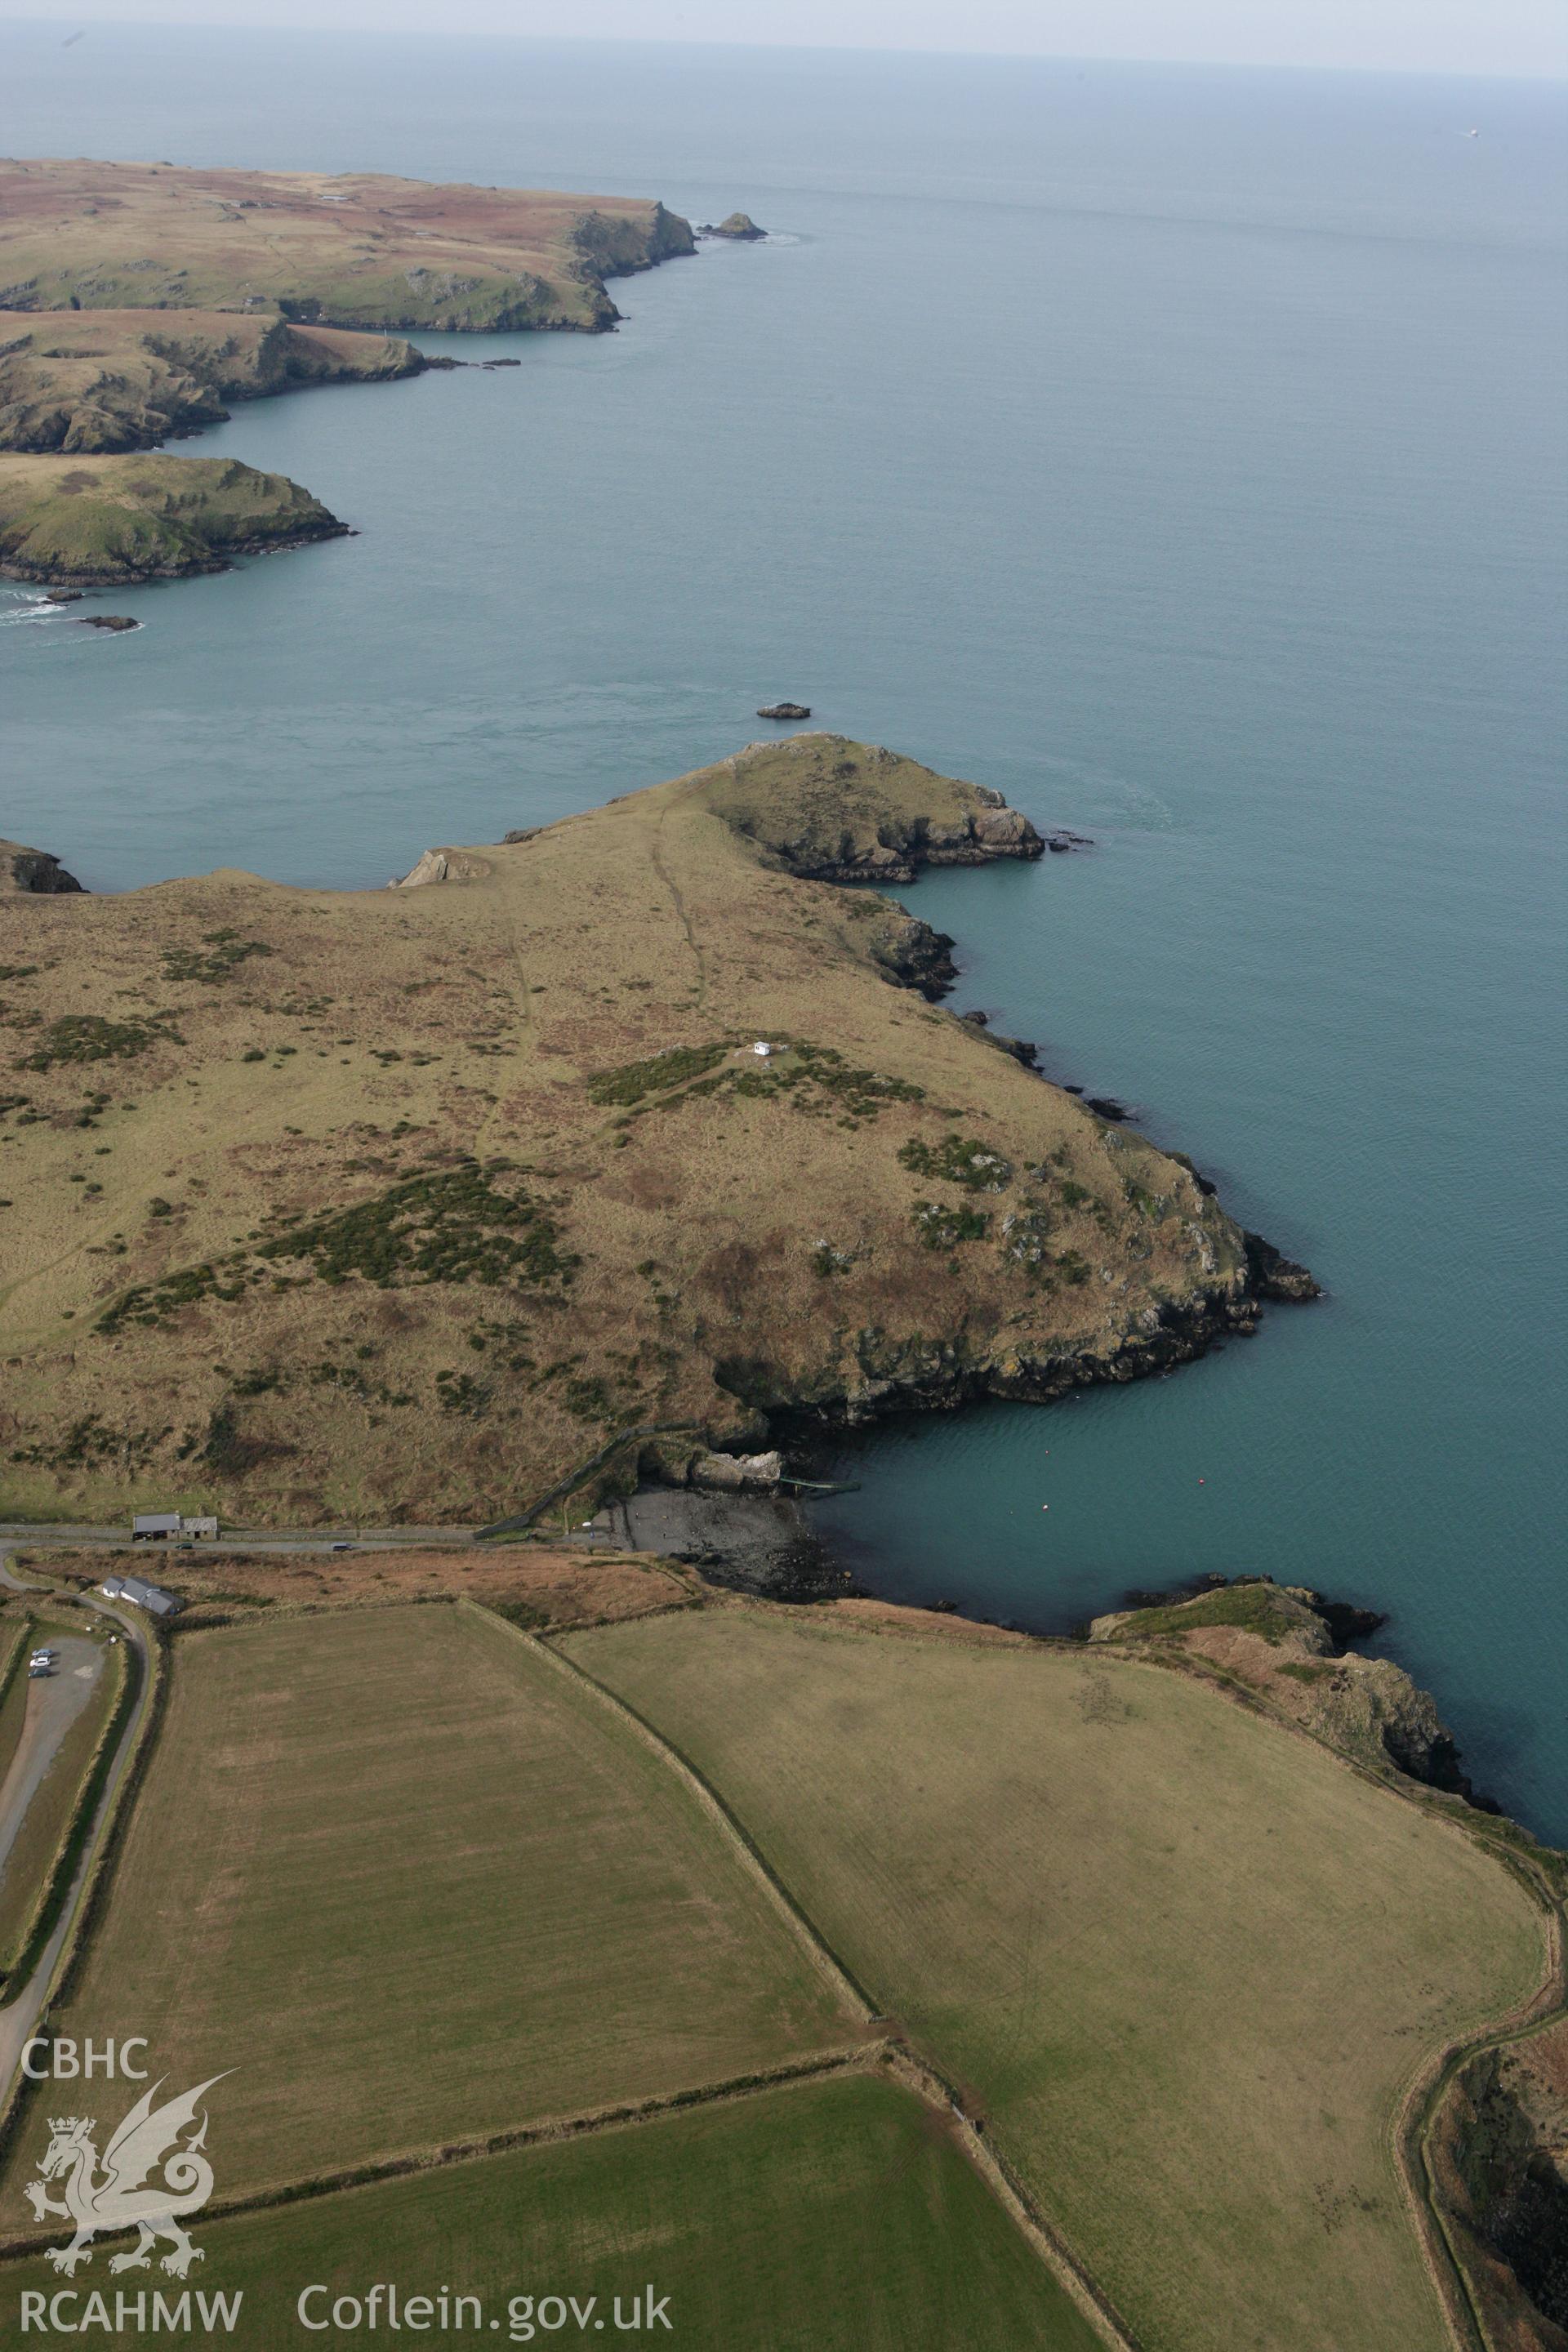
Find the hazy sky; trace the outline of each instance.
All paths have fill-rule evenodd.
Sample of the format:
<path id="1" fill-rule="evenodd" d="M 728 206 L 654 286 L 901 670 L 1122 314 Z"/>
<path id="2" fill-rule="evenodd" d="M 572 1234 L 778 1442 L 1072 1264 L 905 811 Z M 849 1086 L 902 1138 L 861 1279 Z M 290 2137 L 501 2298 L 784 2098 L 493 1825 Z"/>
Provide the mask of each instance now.
<path id="1" fill-rule="evenodd" d="M 528 36 L 663 39 L 1363 68 L 1490 74 L 1568 76 L 1568 7 L 1563 0 L 0 0 L 0 16 L 70 23 L 159 21 L 234 26 L 299 26 L 387 31 L 509 33 Z"/>

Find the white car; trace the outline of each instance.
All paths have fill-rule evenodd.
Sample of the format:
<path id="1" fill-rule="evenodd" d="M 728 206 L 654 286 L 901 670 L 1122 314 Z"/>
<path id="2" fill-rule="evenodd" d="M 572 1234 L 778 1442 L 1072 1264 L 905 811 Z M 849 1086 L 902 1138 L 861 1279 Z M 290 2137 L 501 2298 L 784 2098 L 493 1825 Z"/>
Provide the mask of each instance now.
<path id="1" fill-rule="evenodd" d="M 30 1654 L 30 1664 L 51 1664 L 56 1662 L 58 1654 L 54 1648 L 40 1648 Z"/>

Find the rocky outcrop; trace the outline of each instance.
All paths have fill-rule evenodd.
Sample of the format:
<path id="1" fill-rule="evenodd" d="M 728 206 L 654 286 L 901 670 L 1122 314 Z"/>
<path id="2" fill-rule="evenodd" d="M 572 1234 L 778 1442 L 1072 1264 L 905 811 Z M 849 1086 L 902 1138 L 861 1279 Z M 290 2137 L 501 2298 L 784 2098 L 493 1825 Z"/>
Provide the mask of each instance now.
<path id="1" fill-rule="evenodd" d="M 872 882 L 892 884 L 911 882 L 926 867 L 980 865 L 1010 858 L 1033 859 L 1040 856 L 1045 844 L 1028 818 L 1002 803 L 944 822 L 918 815 L 886 825 L 883 837 L 868 845 L 847 840 L 826 844 L 807 835 L 783 845 L 783 855 L 791 870 L 801 878 L 844 884 Z"/>
<path id="2" fill-rule="evenodd" d="M 1559 2022 L 1523 2042 L 1484 2051 L 1465 2064 L 1439 2115 L 1429 2142 L 1432 2176 L 1448 2228 L 1457 2236 L 1487 2325 L 1487 2339 L 1505 2352 L 1568 2352 L 1568 2031 Z"/>
<path id="3" fill-rule="evenodd" d="M 1431 1696 L 1393 1661 L 1351 1654 L 1342 1644 L 1382 1622 L 1369 1613 L 1329 1601 L 1307 1587 L 1280 1587 L 1266 1577 L 1216 1582 L 1196 1595 L 1140 1596 L 1141 1606 L 1095 1618 L 1088 1631 L 1090 1641 L 1173 1644 L 1207 1658 L 1268 1696 L 1284 1712 L 1361 1762 L 1385 1772 L 1392 1767 L 1407 1777 L 1494 1812 L 1495 1805 L 1478 1796 L 1460 1767 L 1458 1750 Z"/>
<path id="4" fill-rule="evenodd" d="M 809 719 L 813 715 L 809 707 L 791 701 L 782 701 L 770 706 L 759 707 L 756 716 L 763 720 L 795 722 Z"/>
<path id="5" fill-rule="evenodd" d="M 20 893 L 49 896 L 82 892 L 83 885 L 63 867 L 56 856 L 0 839 L 0 893 Z"/>
<path id="6" fill-rule="evenodd" d="M 132 616 L 119 614 L 88 615 L 79 621 L 77 625 L 114 633 L 123 633 L 136 630 L 142 626 L 141 622 Z"/>
<path id="7" fill-rule="evenodd" d="M 993 1048 L 1006 1055 L 1027 1069 L 1037 1070 L 1039 1064 L 1039 1051 L 1037 1045 L 994 1029 L 990 1026 L 988 1015 L 978 1010 L 972 1010 L 958 1016 L 967 1024 L 974 1028 Z"/>
<path id="8" fill-rule="evenodd" d="M 450 881 L 467 881 L 480 878 L 490 870 L 488 862 L 462 850 L 434 848 L 425 851 L 405 877 L 392 878 L 387 887 L 391 888 L 410 888 Z"/>
<path id="9" fill-rule="evenodd" d="M 1306 1267 L 1286 1257 L 1261 1236 L 1248 1231 L 1245 1238 L 1253 1286 L 1258 1297 L 1292 1303 L 1310 1301 L 1322 1296 L 1321 1289 Z"/>
<path id="10" fill-rule="evenodd" d="M 778 1450 L 750 1455 L 736 1455 L 703 1451 L 691 1461 L 687 1482 L 701 1490 L 740 1492 L 769 1492 L 777 1488 L 783 1475 L 783 1455 Z"/>
<path id="11" fill-rule="evenodd" d="M 871 959 L 887 978 L 898 986 L 914 989 L 933 1003 L 948 992 L 959 977 L 952 953 L 955 942 L 951 934 L 938 931 L 922 919 L 895 909 L 892 922 L 879 929 L 868 943 Z"/>
<path id="12" fill-rule="evenodd" d="M 721 765 L 728 785 L 710 793 L 710 804 L 739 832 L 761 845 L 796 877 L 839 884 L 910 882 L 926 866 L 979 865 L 1005 858 L 1037 859 L 1045 845 L 1032 823 L 993 788 L 946 777 L 896 753 L 822 730 L 752 745 Z"/>
<path id="13" fill-rule="evenodd" d="M 734 211 L 719 224 L 700 224 L 697 233 L 703 236 L 724 238 L 734 241 L 760 241 L 766 238 L 768 232 L 758 225 L 744 211 Z"/>

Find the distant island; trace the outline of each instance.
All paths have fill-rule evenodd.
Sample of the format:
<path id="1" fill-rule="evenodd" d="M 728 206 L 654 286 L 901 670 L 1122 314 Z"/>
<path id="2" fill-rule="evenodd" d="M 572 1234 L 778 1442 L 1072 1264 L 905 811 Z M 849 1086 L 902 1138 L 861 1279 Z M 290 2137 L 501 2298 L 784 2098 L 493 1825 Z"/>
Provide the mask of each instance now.
<path id="1" fill-rule="evenodd" d="M 696 251 L 691 226 L 656 201 L 429 184 L 387 177 L 184 170 L 168 164 L 0 161 L 0 451 L 10 455 L 0 493 L 0 572 L 42 583 L 101 584 L 220 569 L 236 554 L 342 533 L 347 526 L 286 478 L 231 467 L 190 473 L 185 483 L 104 462 L 222 421 L 233 402 L 331 383 L 395 381 L 434 365 L 400 337 L 404 331 L 604 332 L 620 318 L 605 281 Z M 73 519 L 63 528 L 60 475 L 34 461 L 71 456 Z M 247 511 L 247 529 L 235 529 L 236 501 Z"/>
<path id="2" fill-rule="evenodd" d="M 53 863 L 20 856 L 45 893 L 10 901 L 0 1151 L 10 1281 L 0 1319 L 7 1378 L 2 1516 L 64 1510 L 99 1518 L 171 1493 L 262 1522 L 335 1515 L 477 1521 L 520 1509 L 595 1461 L 611 1492 L 647 1465 L 767 1444 L 777 1415 L 845 1422 L 986 1395 L 1041 1398 L 1166 1368 L 1256 1321 L 1260 1297 L 1312 1295 L 1310 1280 L 1242 1232 L 1188 1167 L 1034 1075 L 1025 1050 L 938 1007 L 953 974 L 950 940 L 877 895 L 830 882 L 889 880 L 930 865 L 1039 856 L 1041 836 L 997 795 L 841 736 L 799 735 L 500 846 L 432 851 L 401 887 L 366 894 L 291 889 L 231 872 L 107 898 L 69 891 Z"/>

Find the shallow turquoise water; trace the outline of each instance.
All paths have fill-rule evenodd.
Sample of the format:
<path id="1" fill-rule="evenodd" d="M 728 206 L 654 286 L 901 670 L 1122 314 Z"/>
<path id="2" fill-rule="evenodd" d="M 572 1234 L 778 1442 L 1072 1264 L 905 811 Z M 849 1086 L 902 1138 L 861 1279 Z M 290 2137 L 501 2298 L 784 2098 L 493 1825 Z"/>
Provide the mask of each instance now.
<path id="1" fill-rule="evenodd" d="M 758 700 L 799 695 L 817 719 L 997 784 L 1036 817 L 1094 833 L 1094 856 L 921 882 L 910 903 L 958 937 L 968 969 L 958 996 L 1043 1044 L 1051 1071 L 1123 1096 L 1155 1138 L 1191 1151 L 1242 1217 L 1314 1266 L 1331 1296 L 1172 1379 L 1039 1412 L 996 1407 L 882 1433 L 852 1454 L 861 1490 L 832 1514 L 868 1581 L 1045 1625 L 1200 1570 L 1268 1569 L 1391 1611 L 1386 1643 L 1438 1693 L 1479 1779 L 1540 1829 L 1568 1837 L 1568 1628 L 1560 1326 L 1563 1003 L 1562 767 L 1563 93 L 1376 79 L 107 31 L 61 53 L 54 33 L 4 26 L 11 151 L 153 154 L 655 193 L 698 218 L 742 205 L 782 235 L 763 248 L 716 248 L 616 289 L 629 320 L 615 338 L 498 341 L 522 366 L 256 406 L 193 447 L 293 472 L 363 534 L 226 576 L 116 595 L 147 627 L 109 642 L 60 620 L 0 620 L 7 779 L 0 830 L 48 845 L 100 888 L 228 863 L 297 880 L 378 884 L 434 840 L 482 840 L 689 767 L 749 737 Z"/>

